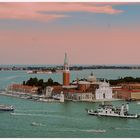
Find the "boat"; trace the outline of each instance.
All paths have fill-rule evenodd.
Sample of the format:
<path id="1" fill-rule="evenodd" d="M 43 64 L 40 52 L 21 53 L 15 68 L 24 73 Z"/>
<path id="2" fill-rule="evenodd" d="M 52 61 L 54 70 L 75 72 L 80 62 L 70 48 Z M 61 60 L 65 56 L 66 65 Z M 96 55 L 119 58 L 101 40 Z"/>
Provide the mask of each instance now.
<path id="1" fill-rule="evenodd" d="M 115 107 L 112 105 L 99 105 L 99 108 L 96 110 L 95 111 L 92 109 L 88 110 L 87 108 L 87 112 L 89 115 L 100 116 L 115 117 L 122 118 L 134 118 L 134 119 L 139 117 L 139 115 L 137 114 L 129 114 L 129 107 L 128 102 L 125 106 L 123 103 L 121 107 Z"/>
<path id="2" fill-rule="evenodd" d="M 60 98 L 61 98 L 59 94 L 55 94 L 57 95 L 53 95 L 52 98 L 56 100 L 60 100 Z"/>
<path id="3" fill-rule="evenodd" d="M 31 70 L 27 71 L 27 74 L 33 74 L 33 72 L 34 71 Z"/>
<path id="4" fill-rule="evenodd" d="M 14 111 L 14 107 L 11 105 L 7 106 L 9 105 L 0 105 L 0 111 Z"/>
<path id="5" fill-rule="evenodd" d="M 140 102 L 137 102 L 138 105 L 140 105 Z"/>
<path id="6" fill-rule="evenodd" d="M 42 124 L 41 123 L 33 122 L 30 124 L 33 126 L 42 126 Z"/>

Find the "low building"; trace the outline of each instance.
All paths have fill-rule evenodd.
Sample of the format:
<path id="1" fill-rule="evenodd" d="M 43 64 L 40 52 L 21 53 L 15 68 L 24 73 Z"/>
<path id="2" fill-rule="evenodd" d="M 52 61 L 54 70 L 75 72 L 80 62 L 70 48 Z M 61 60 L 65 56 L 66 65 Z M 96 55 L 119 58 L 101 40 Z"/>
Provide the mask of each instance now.
<path id="1" fill-rule="evenodd" d="M 133 99 L 131 100 L 140 100 L 140 90 L 136 90 L 124 89 L 120 88 L 122 89 L 113 89 L 114 97 L 127 100 Z"/>
<path id="2" fill-rule="evenodd" d="M 140 90 L 140 83 L 124 83 L 122 84 L 121 85 L 122 89 L 127 89 L 134 90 L 137 89 L 135 90 Z"/>
<path id="3" fill-rule="evenodd" d="M 127 100 L 131 98 L 131 91 L 126 89 L 119 88 L 115 88 L 115 90 L 113 87 L 113 94 L 115 98 L 123 99 Z"/>
<path id="4" fill-rule="evenodd" d="M 21 93 L 25 94 L 23 93 L 27 94 L 28 93 L 33 94 L 37 94 L 38 92 L 38 87 L 33 86 L 29 86 L 20 84 L 13 84 L 9 86 L 8 89 L 10 91 Z"/>
<path id="5" fill-rule="evenodd" d="M 64 93 L 65 99 L 65 100 L 69 100 L 82 101 L 92 101 L 94 98 L 93 94 L 91 93 L 93 92 L 83 92 L 78 90 L 75 90 L 67 92 Z"/>
<path id="6" fill-rule="evenodd" d="M 131 99 L 136 100 L 140 100 L 140 90 L 136 90 L 138 91 L 132 91 L 131 94 Z"/>
<path id="7" fill-rule="evenodd" d="M 136 83 L 125 83 L 121 84 L 121 87 L 117 88 L 113 88 L 113 93 L 116 98 L 119 98 L 127 100 L 131 99 L 134 100 L 140 100 L 140 84 Z"/>

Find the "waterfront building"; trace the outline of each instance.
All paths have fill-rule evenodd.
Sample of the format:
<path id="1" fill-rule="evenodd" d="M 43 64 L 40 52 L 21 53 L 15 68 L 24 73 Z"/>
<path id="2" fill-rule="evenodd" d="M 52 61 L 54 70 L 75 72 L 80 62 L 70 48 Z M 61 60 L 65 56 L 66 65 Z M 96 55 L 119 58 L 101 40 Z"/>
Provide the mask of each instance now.
<path id="1" fill-rule="evenodd" d="M 64 100 L 68 100 L 85 101 L 91 101 L 95 99 L 95 91 L 97 87 L 98 89 L 98 84 L 96 78 L 93 74 L 92 72 L 91 75 L 86 78 L 88 79 L 82 80 L 78 80 L 79 79 L 77 78 L 77 81 L 74 82 L 70 84 L 70 72 L 69 67 L 67 54 L 65 53 L 64 63 L 63 70 L 63 85 L 61 86 L 53 86 L 53 89 L 48 92 L 49 89 L 46 89 L 47 95 L 47 96 L 56 97 L 60 97 L 61 94 L 62 96 L 62 92 L 64 96 Z"/>
<path id="2" fill-rule="evenodd" d="M 70 73 L 68 68 L 67 67 L 68 65 L 67 56 L 65 53 L 64 69 L 64 73 L 66 74 L 63 74 L 63 85 L 61 86 L 54 86 L 52 92 L 52 96 L 54 96 L 58 94 L 61 94 L 63 91 L 64 97 L 64 99 L 67 100 L 84 101 L 91 101 L 95 100 L 95 91 L 97 87 L 98 89 L 98 83 L 95 76 L 94 76 L 92 72 L 91 74 L 88 78 L 84 80 L 79 80 L 77 77 L 77 80 L 73 82 L 72 83 L 72 84 L 67 83 L 68 80 L 69 82 L 69 77 L 64 75 L 67 74 L 70 76 L 68 73 Z"/>
<path id="3" fill-rule="evenodd" d="M 93 100 L 93 96 L 92 92 L 82 92 L 78 91 L 74 90 L 76 91 L 70 91 L 66 93 L 65 94 L 65 100 L 79 101 L 92 101 Z"/>
<path id="4" fill-rule="evenodd" d="M 138 90 L 139 89 L 140 91 L 140 83 L 124 83 L 120 84 L 123 89 L 124 89 L 136 90 L 134 89 Z"/>
<path id="5" fill-rule="evenodd" d="M 69 66 L 68 62 L 67 53 L 65 53 L 64 63 L 63 70 L 63 84 L 64 86 L 68 86 L 70 83 L 70 75 Z"/>
<path id="6" fill-rule="evenodd" d="M 10 91 L 14 93 L 18 93 L 29 94 L 27 93 L 32 94 L 37 94 L 38 92 L 38 87 L 33 86 L 29 86 L 20 84 L 13 84 L 8 87 L 8 91 Z"/>
<path id="7" fill-rule="evenodd" d="M 128 100 L 140 100 L 140 84 L 138 83 L 124 83 L 119 85 L 121 86 L 117 88 L 113 88 L 113 93 L 115 98 L 118 98 Z"/>
<path id="8" fill-rule="evenodd" d="M 99 88 L 97 90 L 96 88 L 95 95 L 95 99 L 99 100 L 104 99 L 112 99 L 112 89 L 109 84 L 110 83 L 107 83 L 104 79 L 104 82 L 100 82 L 99 84 Z"/>

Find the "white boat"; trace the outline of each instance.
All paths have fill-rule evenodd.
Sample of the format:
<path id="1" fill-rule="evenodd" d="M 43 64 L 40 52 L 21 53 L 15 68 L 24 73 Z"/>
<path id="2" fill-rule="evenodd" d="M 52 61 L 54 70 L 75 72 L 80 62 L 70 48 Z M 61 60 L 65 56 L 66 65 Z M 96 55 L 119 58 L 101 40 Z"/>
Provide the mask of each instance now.
<path id="1" fill-rule="evenodd" d="M 41 123 L 33 122 L 30 124 L 33 126 L 42 126 L 42 124 Z"/>
<path id="2" fill-rule="evenodd" d="M 87 108 L 87 111 L 89 115 L 100 116 L 116 117 L 121 118 L 137 118 L 140 116 L 137 114 L 130 114 L 128 113 L 129 109 L 129 108 L 128 104 L 124 105 L 120 106 L 122 107 L 115 107 L 111 105 L 100 105 L 98 109 L 95 111 L 91 109 L 89 111 Z"/>
<path id="3" fill-rule="evenodd" d="M 31 74 L 35 73 L 31 70 L 27 71 L 27 74 Z"/>
<path id="4" fill-rule="evenodd" d="M 0 105 L 0 111 L 14 111 L 14 107 L 12 105 L 8 106 L 10 105 Z"/>
<path id="5" fill-rule="evenodd" d="M 137 104 L 140 104 L 140 102 L 137 102 Z"/>

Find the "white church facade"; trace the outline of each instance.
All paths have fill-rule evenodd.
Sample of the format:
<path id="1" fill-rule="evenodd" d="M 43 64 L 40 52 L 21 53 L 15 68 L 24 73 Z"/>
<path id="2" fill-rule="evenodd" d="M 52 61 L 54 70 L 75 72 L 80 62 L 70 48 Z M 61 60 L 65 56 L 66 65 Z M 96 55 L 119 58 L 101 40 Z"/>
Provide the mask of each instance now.
<path id="1" fill-rule="evenodd" d="M 104 82 L 100 82 L 99 84 L 99 88 L 97 90 L 96 88 L 95 95 L 95 99 L 97 100 L 108 99 L 112 99 L 112 87 L 111 89 L 110 84 L 105 81 Z"/>

